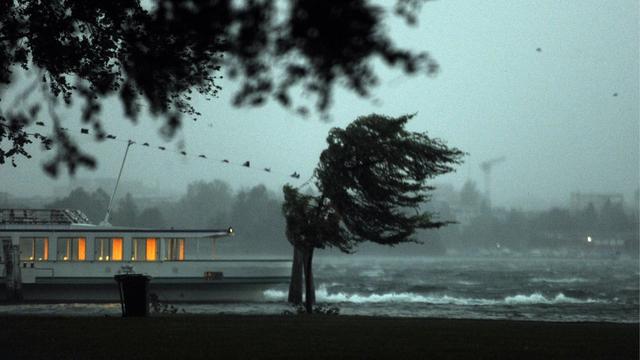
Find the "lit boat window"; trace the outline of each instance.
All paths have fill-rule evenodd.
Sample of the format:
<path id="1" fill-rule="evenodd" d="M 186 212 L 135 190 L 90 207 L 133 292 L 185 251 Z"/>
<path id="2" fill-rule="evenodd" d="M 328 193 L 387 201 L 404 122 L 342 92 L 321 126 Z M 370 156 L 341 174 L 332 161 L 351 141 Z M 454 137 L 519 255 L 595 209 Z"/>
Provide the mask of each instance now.
<path id="1" fill-rule="evenodd" d="M 157 238 L 134 238 L 133 240 L 131 258 L 134 261 L 155 261 L 159 259 L 159 250 L 160 246 Z"/>
<path id="2" fill-rule="evenodd" d="M 144 239 L 135 238 L 133 239 L 132 248 L 132 253 L 131 260 L 134 261 L 139 261 L 144 260 L 143 253 L 144 255 L 145 249 L 145 243 Z"/>
<path id="3" fill-rule="evenodd" d="M 22 237 L 19 240 L 20 256 L 20 260 L 25 261 L 29 261 L 34 259 L 35 255 L 35 247 L 34 245 L 35 239 L 31 237 L 30 238 Z"/>
<path id="4" fill-rule="evenodd" d="M 96 238 L 95 241 L 95 257 L 93 257 L 99 261 L 108 261 L 111 246 L 110 245 L 111 239 L 109 238 Z"/>
<path id="5" fill-rule="evenodd" d="M 123 238 L 96 238 L 95 245 L 95 258 L 99 261 L 123 261 Z"/>
<path id="6" fill-rule="evenodd" d="M 121 238 L 113 238 L 112 241 L 112 253 L 111 260 L 114 261 L 122 261 L 123 259 L 123 239 Z"/>
<path id="7" fill-rule="evenodd" d="M 49 259 L 49 239 L 47 238 L 43 238 L 42 241 L 43 242 L 42 247 L 42 256 L 40 257 L 39 258 L 40 261 L 45 260 L 45 261 Z M 36 243 L 36 251 L 40 250 L 39 249 L 38 243 Z"/>
<path id="8" fill-rule="evenodd" d="M 49 258 L 49 239 L 45 237 L 36 237 L 38 238 L 30 237 L 21 237 L 19 241 L 20 249 L 20 260 L 27 261 L 32 261 L 36 259 L 39 261 L 47 261 Z"/>
<path id="9" fill-rule="evenodd" d="M 157 260 L 157 247 L 158 249 L 157 243 L 157 239 L 155 238 L 147 238 L 146 241 L 146 260 L 149 261 L 153 261 Z"/>
<path id="10" fill-rule="evenodd" d="M 86 238 L 78 238 L 77 254 L 77 258 L 75 258 L 79 261 L 85 261 L 86 259 Z"/>
<path id="11" fill-rule="evenodd" d="M 180 261 L 185 260 L 185 239 L 181 238 L 169 238 L 165 240 L 165 247 L 166 251 L 165 258 L 166 260 L 175 261 Z"/>
<path id="12" fill-rule="evenodd" d="M 86 261 L 86 240 L 84 237 L 76 238 L 66 237 L 57 238 L 56 255 L 56 259 L 59 261 Z"/>
<path id="13" fill-rule="evenodd" d="M 57 244 L 56 249 L 57 251 L 56 260 L 61 261 L 59 260 L 66 261 L 71 260 L 73 251 L 72 252 L 73 244 L 73 238 L 57 238 Z"/>

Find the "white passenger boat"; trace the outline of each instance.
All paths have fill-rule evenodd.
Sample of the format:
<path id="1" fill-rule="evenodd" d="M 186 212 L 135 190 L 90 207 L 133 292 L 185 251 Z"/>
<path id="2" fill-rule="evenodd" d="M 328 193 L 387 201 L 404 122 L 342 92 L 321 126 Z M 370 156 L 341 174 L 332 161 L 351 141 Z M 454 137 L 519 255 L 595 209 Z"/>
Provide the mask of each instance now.
<path id="1" fill-rule="evenodd" d="M 150 275 L 149 293 L 156 294 L 160 301 L 173 302 L 207 302 L 261 300 L 266 289 L 289 281 L 291 261 L 277 259 L 242 259 L 226 258 L 216 252 L 216 242 L 229 241 L 234 229 L 145 229 L 92 225 L 83 213 L 73 210 L 0 209 L 0 286 L 0 300 L 43 302 L 119 302 L 119 291 L 113 276 L 124 273 L 137 273 Z"/>

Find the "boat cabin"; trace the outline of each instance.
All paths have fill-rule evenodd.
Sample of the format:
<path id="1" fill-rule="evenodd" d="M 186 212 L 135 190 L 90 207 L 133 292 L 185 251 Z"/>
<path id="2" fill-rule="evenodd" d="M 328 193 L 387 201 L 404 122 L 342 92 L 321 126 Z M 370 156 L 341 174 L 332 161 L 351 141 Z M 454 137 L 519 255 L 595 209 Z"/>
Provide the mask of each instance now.
<path id="1" fill-rule="evenodd" d="M 140 262 L 196 260 L 215 259 L 215 239 L 232 235 L 233 228 L 196 230 L 188 229 L 143 229 L 108 226 L 92 226 L 82 212 L 67 210 L 0 209 L 0 244 L 7 242 L 19 246 L 19 259 L 21 263 L 34 262 L 82 262 L 86 261 L 113 262 Z M 5 256 L 0 249 L 0 263 Z"/>

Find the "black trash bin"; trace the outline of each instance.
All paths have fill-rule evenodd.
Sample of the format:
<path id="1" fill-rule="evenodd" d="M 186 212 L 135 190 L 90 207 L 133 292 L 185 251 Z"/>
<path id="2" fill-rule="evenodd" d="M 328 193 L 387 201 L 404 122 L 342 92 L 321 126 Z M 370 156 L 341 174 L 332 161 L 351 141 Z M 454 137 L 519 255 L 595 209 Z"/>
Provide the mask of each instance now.
<path id="1" fill-rule="evenodd" d="M 149 295 L 148 286 L 151 279 L 151 276 L 140 274 L 119 274 L 114 277 L 118 285 L 119 289 L 122 312 L 123 317 L 143 317 L 149 315 Z"/>

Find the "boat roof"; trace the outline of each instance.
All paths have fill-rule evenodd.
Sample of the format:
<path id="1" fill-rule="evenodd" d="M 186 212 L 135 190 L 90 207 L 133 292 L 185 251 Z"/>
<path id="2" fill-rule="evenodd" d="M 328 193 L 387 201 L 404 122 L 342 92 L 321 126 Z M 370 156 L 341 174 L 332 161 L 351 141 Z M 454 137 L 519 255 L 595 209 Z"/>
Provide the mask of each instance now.
<path id="1" fill-rule="evenodd" d="M 208 238 L 234 235 L 231 227 L 223 229 L 192 229 L 160 228 L 144 228 L 103 225 L 93 225 L 81 211 L 65 209 L 0 209 L 0 233 L 30 233 L 36 236 L 44 236 L 48 234 L 76 236 L 81 235 L 98 234 L 111 237 L 123 236 L 158 237 L 171 237 Z"/>
<path id="2" fill-rule="evenodd" d="M 32 225 L 28 226 L 20 225 L 0 225 L 0 237 L 2 233 L 19 233 L 24 236 L 27 233 L 36 236 L 46 236 L 51 235 L 60 236 L 101 235 L 109 237 L 129 236 L 169 238 L 211 238 L 228 236 L 233 235 L 233 229 L 171 229 L 149 228 L 114 227 L 102 226 L 42 226 Z"/>

